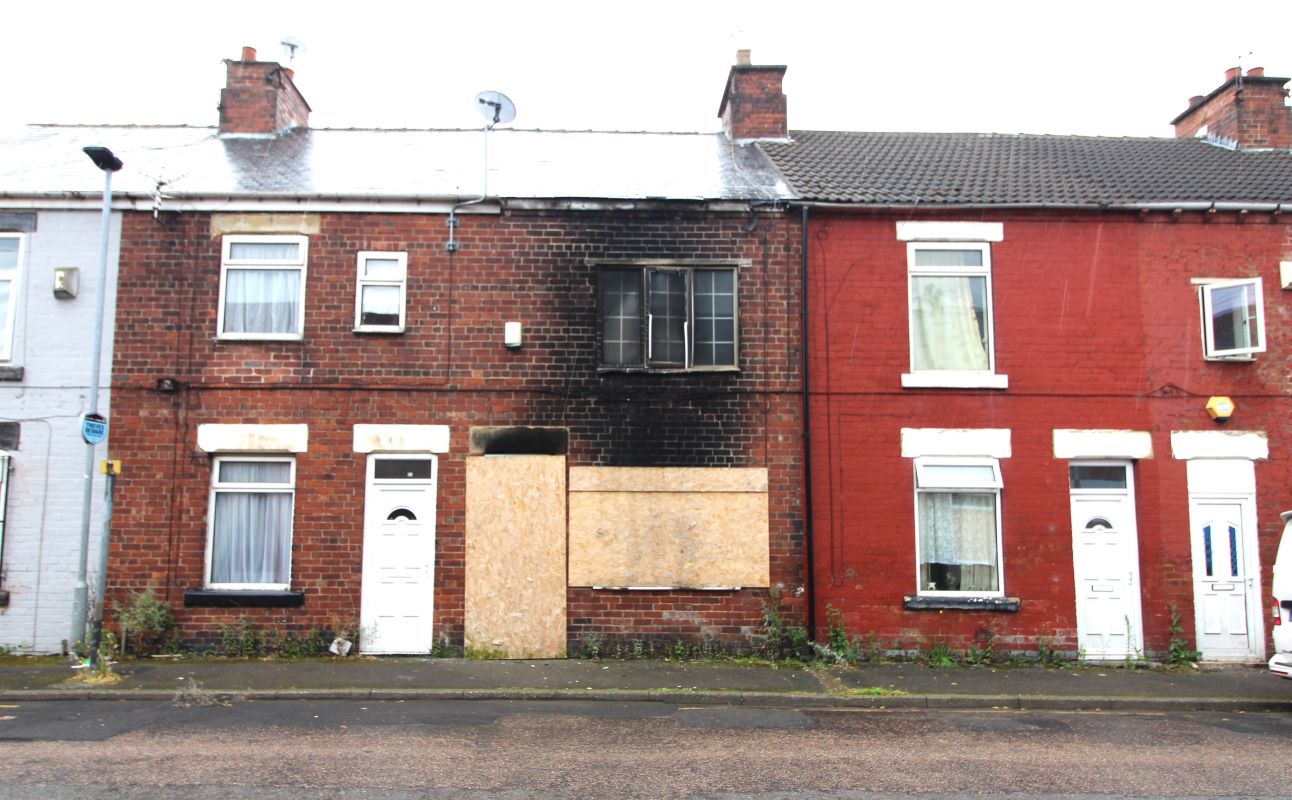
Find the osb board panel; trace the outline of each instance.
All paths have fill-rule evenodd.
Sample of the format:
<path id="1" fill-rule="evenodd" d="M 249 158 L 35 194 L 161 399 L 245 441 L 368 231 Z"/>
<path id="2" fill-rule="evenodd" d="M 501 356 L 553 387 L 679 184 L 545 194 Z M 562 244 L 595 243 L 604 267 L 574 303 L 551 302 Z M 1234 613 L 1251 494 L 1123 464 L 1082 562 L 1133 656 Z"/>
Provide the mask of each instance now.
<path id="1" fill-rule="evenodd" d="M 757 492 L 766 493 L 768 489 L 768 471 L 764 468 L 656 468 L 572 467 L 570 471 L 570 491 L 635 492 Z"/>
<path id="2" fill-rule="evenodd" d="M 565 457 L 559 456 L 505 456 L 467 458 L 466 514 L 465 645 L 472 650 L 506 658 L 556 658 L 565 657 L 566 615 Z"/>
<path id="3" fill-rule="evenodd" d="M 571 586 L 706 588 L 735 587 L 764 587 L 770 584 L 768 501 L 765 470 L 572 468 L 569 519 L 569 573 Z M 625 486 L 626 473 L 675 473 L 649 476 L 656 486 L 676 487 L 670 491 L 640 491 L 640 486 L 625 490 L 602 491 L 574 490 L 575 472 L 581 472 L 579 486 Z M 745 476 L 743 481 L 717 474 L 727 472 L 761 472 L 763 491 L 716 491 L 711 487 L 727 485 L 757 485 L 757 476 Z M 604 476 L 590 474 L 595 472 L 618 473 Z"/>

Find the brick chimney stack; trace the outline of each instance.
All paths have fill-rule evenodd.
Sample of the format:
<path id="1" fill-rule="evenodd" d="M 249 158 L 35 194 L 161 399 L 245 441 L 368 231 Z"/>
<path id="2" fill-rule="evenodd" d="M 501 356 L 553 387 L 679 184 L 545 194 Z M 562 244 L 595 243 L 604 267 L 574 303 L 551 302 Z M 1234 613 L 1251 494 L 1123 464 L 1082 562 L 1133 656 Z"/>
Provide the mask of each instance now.
<path id="1" fill-rule="evenodd" d="M 226 87 L 221 91 L 219 110 L 219 134 L 224 135 L 275 135 L 285 133 L 295 128 L 308 127 L 308 117 L 311 109 L 293 82 L 293 71 L 275 62 L 256 61 L 256 49 L 249 47 L 243 47 L 240 60 L 225 60 L 227 67 Z"/>
<path id="2" fill-rule="evenodd" d="M 787 114 L 787 102 L 782 90 L 782 82 L 787 66 L 756 66 L 751 64 L 750 50 L 737 50 L 736 63 L 731 68 L 718 113 L 723 122 L 723 130 L 733 142 L 742 143 L 763 139 L 784 140 L 788 138 Z"/>
<path id="3" fill-rule="evenodd" d="M 1197 96 L 1190 99 L 1188 109 L 1172 120 L 1177 138 L 1192 137 L 1205 127 L 1207 135 L 1235 141 L 1241 149 L 1292 149 L 1292 111 L 1286 104 L 1288 78 L 1266 77 L 1263 68 L 1256 67 L 1248 70 L 1245 76 L 1238 67 L 1227 70 L 1224 83 L 1206 96 Z"/>

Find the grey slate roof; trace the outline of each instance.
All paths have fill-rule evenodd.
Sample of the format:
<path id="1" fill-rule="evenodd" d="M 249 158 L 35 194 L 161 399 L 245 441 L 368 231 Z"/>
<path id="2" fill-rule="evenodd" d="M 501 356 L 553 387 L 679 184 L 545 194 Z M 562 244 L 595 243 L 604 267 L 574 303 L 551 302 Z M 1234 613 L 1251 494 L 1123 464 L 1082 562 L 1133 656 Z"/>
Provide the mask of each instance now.
<path id="1" fill-rule="evenodd" d="M 1094 207 L 1158 203 L 1292 203 L 1292 151 L 1231 151 L 1197 139 L 1125 138 L 957 133 L 893 133 L 794 131 L 790 143 L 759 143 L 801 199 L 826 202 L 886 205 L 956 205 L 967 204 Z"/>
<path id="2" fill-rule="evenodd" d="M 104 179 L 80 150 L 85 145 L 107 145 L 126 165 L 114 178 L 114 195 L 151 197 L 159 180 L 170 198 L 275 197 L 338 199 L 474 198 L 484 192 L 484 133 L 480 130 L 307 129 L 272 138 L 219 138 L 214 128 L 173 126 L 29 126 L 10 136 L 0 130 L 0 197 L 98 195 Z M 516 130 L 497 129 L 489 135 L 489 196 L 534 199 L 590 199 L 761 200 L 789 198 L 787 186 L 757 149 L 732 147 L 722 134 Z"/>

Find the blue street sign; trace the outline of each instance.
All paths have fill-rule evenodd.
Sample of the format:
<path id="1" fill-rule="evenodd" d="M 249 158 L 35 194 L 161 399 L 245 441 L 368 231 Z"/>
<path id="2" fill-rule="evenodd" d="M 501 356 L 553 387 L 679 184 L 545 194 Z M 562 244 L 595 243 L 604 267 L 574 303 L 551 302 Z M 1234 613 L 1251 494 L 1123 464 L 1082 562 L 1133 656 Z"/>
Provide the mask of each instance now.
<path id="1" fill-rule="evenodd" d="M 87 444 L 96 445 L 102 442 L 107 438 L 108 422 L 105 416 L 95 413 L 90 413 L 83 416 L 82 431 L 82 438 Z"/>

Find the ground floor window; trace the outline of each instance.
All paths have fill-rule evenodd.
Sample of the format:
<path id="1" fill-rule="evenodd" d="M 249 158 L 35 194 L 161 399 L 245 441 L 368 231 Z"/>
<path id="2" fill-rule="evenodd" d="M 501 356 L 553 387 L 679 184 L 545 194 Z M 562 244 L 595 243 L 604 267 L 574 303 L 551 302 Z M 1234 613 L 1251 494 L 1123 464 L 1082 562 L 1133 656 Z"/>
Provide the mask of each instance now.
<path id="1" fill-rule="evenodd" d="M 918 573 L 918 592 L 923 595 L 975 595 L 998 596 L 1003 593 L 1002 583 L 999 498 L 1001 486 L 999 465 L 996 459 L 946 459 L 920 458 L 915 460 Z"/>
<path id="2" fill-rule="evenodd" d="M 240 589 L 287 589 L 290 583 L 290 561 L 294 496 L 294 458 L 238 457 L 217 457 L 213 464 L 212 486 L 208 518 L 207 586 L 211 588 Z"/>

